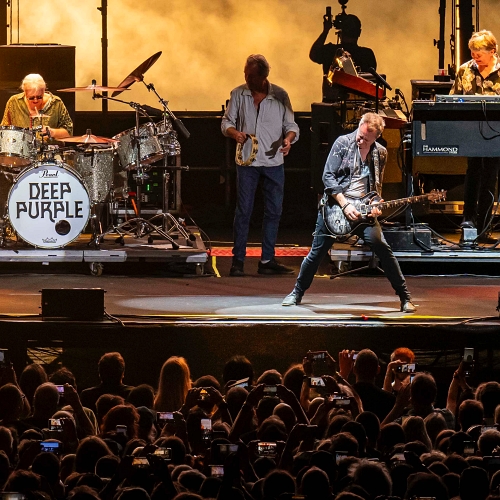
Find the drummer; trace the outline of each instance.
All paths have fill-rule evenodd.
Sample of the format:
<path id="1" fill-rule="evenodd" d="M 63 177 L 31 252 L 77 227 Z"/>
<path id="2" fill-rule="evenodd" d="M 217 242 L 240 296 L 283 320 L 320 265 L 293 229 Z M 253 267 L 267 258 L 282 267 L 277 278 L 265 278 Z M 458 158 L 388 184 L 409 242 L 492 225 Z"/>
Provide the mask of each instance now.
<path id="1" fill-rule="evenodd" d="M 64 104 L 61 99 L 46 90 L 46 84 L 41 75 L 37 74 L 29 74 L 24 78 L 20 87 L 24 92 L 15 95 L 10 98 L 7 103 L 1 124 L 1 126 L 14 126 L 24 128 L 33 128 L 39 126 L 43 126 L 43 132 L 50 134 L 50 137 L 56 140 L 71 136 L 73 132 L 73 123 L 69 114 Z"/>

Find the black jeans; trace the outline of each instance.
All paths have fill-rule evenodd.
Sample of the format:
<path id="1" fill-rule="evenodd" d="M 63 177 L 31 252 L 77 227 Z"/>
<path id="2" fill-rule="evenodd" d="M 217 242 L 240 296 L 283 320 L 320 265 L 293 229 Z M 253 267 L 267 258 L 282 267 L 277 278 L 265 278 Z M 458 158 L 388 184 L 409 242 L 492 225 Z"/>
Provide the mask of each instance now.
<path id="1" fill-rule="evenodd" d="M 468 158 L 468 166 L 465 178 L 464 189 L 464 204 L 463 217 L 464 221 L 470 221 L 474 223 L 479 233 L 483 231 L 488 223 L 491 216 L 491 209 L 494 201 L 498 170 L 500 165 L 500 158 L 478 158 Z"/>
<path id="2" fill-rule="evenodd" d="M 383 235 L 380 225 L 377 220 L 374 225 L 361 226 L 354 233 L 365 241 L 371 248 L 378 258 L 383 269 L 393 288 L 402 301 L 410 300 L 410 296 L 405 279 L 401 272 L 399 264 Z M 295 286 L 295 290 L 301 297 L 310 286 L 321 262 L 328 253 L 334 242 L 325 225 L 321 211 L 319 211 L 311 249 L 303 261 L 300 270 Z"/>

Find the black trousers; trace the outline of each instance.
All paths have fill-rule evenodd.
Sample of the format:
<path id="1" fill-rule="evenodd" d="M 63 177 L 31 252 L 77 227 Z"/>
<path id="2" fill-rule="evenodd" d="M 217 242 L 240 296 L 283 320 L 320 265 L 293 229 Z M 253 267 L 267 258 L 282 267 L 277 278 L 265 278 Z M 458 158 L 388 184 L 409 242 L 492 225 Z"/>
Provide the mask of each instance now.
<path id="1" fill-rule="evenodd" d="M 479 233 L 483 231 L 488 223 L 490 218 L 492 205 L 495 200 L 495 189 L 497 180 L 497 176 L 500 165 L 500 158 L 468 158 L 468 166 L 465 178 L 464 191 L 464 206 L 463 217 L 465 221 L 470 221 L 474 223 Z"/>

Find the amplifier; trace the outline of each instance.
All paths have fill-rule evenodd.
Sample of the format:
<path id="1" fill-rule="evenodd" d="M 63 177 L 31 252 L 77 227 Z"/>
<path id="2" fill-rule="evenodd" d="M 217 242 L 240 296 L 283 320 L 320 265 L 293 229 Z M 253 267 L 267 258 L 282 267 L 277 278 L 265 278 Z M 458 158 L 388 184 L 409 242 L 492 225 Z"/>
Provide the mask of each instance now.
<path id="1" fill-rule="evenodd" d="M 418 229 L 414 230 L 400 229 L 395 230 L 383 230 L 384 236 L 387 242 L 391 247 L 393 251 L 429 251 L 431 247 L 431 231 L 427 229 Z"/>

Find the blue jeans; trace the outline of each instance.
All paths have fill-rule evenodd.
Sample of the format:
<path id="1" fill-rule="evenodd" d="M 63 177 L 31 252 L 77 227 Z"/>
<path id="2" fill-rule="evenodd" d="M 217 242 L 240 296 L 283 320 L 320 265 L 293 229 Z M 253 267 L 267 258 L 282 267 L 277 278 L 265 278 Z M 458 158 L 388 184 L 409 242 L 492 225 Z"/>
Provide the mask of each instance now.
<path id="1" fill-rule="evenodd" d="M 262 187 L 264 199 L 264 214 L 262 228 L 262 260 L 269 260 L 274 259 L 277 236 L 282 210 L 284 187 L 284 166 L 266 167 L 247 167 L 237 165 L 237 202 L 233 227 L 234 240 L 233 255 L 236 260 L 244 261 L 245 257 L 251 215 L 253 210 L 255 195 L 259 181 L 262 177 Z"/>
<path id="2" fill-rule="evenodd" d="M 375 224 L 366 226 L 359 226 L 359 229 L 353 233 L 362 238 L 371 248 L 378 258 L 386 276 L 389 280 L 395 292 L 403 301 L 410 300 L 410 295 L 407 288 L 405 279 L 401 272 L 398 262 L 384 237 L 379 223 L 376 220 Z M 321 211 L 319 211 L 311 249 L 303 261 L 300 270 L 294 289 L 301 297 L 310 286 L 321 262 L 328 253 L 334 242 L 325 225 Z"/>

